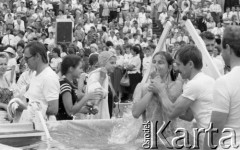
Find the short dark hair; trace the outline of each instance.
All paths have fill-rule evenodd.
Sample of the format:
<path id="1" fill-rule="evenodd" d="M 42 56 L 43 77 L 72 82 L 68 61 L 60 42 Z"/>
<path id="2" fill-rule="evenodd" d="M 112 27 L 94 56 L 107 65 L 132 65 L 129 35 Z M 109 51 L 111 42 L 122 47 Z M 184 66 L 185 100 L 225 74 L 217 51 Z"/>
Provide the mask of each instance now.
<path id="1" fill-rule="evenodd" d="M 60 57 L 60 49 L 56 47 L 54 48 L 53 48 L 52 52 L 57 53 L 58 57 Z"/>
<path id="2" fill-rule="evenodd" d="M 237 57 L 240 57 L 240 41 L 239 43 L 240 39 L 240 27 L 238 26 L 229 26 L 225 28 L 222 41 L 222 46 L 225 50 L 226 49 L 226 45 L 229 45 L 230 47 L 233 51 Z"/>
<path id="3" fill-rule="evenodd" d="M 202 39 L 213 40 L 215 39 L 215 37 L 213 33 L 209 31 L 205 31 L 201 33 L 200 36 Z"/>
<path id="4" fill-rule="evenodd" d="M 139 54 L 140 50 L 139 47 L 135 46 L 134 45 L 131 49 L 137 54 Z"/>
<path id="5" fill-rule="evenodd" d="M 28 47 L 30 54 L 33 56 L 37 56 L 35 55 L 40 54 L 42 58 L 43 63 L 48 63 L 47 55 L 46 51 L 47 53 L 47 50 L 45 46 L 43 46 L 45 45 L 41 43 L 36 41 L 34 41 L 29 43 L 28 43 L 26 47 L 25 46 L 25 51 Z"/>
<path id="6" fill-rule="evenodd" d="M 17 47 L 19 47 L 19 46 L 23 48 L 24 48 L 25 44 L 24 46 L 24 41 L 20 41 L 17 43 Z"/>
<path id="7" fill-rule="evenodd" d="M 106 44 L 107 47 L 112 46 L 113 46 L 113 43 L 111 41 L 107 41 Z"/>
<path id="8" fill-rule="evenodd" d="M 76 68 L 80 62 L 81 61 L 81 57 L 80 57 L 76 55 L 68 55 L 64 57 L 62 62 L 61 65 L 61 71 L 62 75 L 66 75 L 68 71 L 69 68 L 71 67 Z"/>
<path id="9" fill-rule="evenodd" d="M 194 68 L 198 70 L 201 70 L 203 66 L 202 59 L 202 55 L 200 51 L 197 47 L 193 45 L 188 44 L 181 47 L 180 48 L 176 54 L 176 58 L 177 56 L 181 62 L 185 65 L 190 61 L 192 61 L 194 65 Z"/>

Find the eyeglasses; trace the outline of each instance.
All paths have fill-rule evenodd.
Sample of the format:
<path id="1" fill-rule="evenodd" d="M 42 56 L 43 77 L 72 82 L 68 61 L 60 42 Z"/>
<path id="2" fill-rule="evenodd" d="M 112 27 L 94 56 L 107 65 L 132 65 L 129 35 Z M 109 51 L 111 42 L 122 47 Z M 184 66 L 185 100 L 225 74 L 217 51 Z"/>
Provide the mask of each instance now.
<path id="1" fill-rule="evenodd" d="M 24 55 L 24 59 L 27 63 L 29 59 L 35 56 L 25 57 Z"/>

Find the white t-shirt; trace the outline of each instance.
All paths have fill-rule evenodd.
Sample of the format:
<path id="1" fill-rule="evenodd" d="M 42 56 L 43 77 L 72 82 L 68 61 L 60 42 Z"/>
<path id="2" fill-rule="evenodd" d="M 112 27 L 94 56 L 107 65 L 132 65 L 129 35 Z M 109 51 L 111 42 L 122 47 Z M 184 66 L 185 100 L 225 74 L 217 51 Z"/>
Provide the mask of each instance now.
<path id="1" fill-rule="evenodd" d="M 139 55 L 135 55 L 137 56 L 132 57 L 129 62 L 129 65 L 134 65 L 134 67 L 132 71 L 128 71 L 128 74 L 131 74 L 140 73 L 141 61 Z"/>
<path id="2" fill-rule="evenodd" d="M 26 92 L 24 96 L 29 99 L 29 102 L 40 101 L 38 102 L 45 104 L 43 105 L 48 106 L 48 102 L 54 100 L 58 100 L 60 91 L 60 87 L 59 78 L 57 74 L 49 67 L 46 67 L 41 73 L 37 75 L 32 77 L 28 91 Z"/>
<path id="3" fill-rule="evenodd" d="M 213 106 L 213 111 L 215 111 L 229 114 L 225 125 L 224 128 L 231 128 L 235 131 L 236 135 L 236 140 L 237 144 L 239 144 L 240 138 L 240 92 L 240 82 L 239 78 L 240 70 L 240 66 L 239 66 L 232 68 L 232 71 L 216 80 L 216 83 L 213 92 L 213 99 L 214 97 Z M 227 144 L 231 145 L 231 140 L 227 140 L 224 144 L 226 145 Z M 227 136 L 223 134 L 222 136 L 226 137 Z M 229 133 L 225 133 L 228 135 L 229 137 Z"/>
<path id="4" fill-rule="evenodd" d="M 198 128 L 208 128 L 209 123 L 210 121 L 212 109 L 213 95 L 213 89 L 215 82 L 215 80 L 209 76 L 201 72 L 200 72 L 191 80 L 186 83 L 183 88 L 183 92 L 182 96 L 189 99 L 193 101 L 192 105 L 190 107 L 196 120 Z"/>

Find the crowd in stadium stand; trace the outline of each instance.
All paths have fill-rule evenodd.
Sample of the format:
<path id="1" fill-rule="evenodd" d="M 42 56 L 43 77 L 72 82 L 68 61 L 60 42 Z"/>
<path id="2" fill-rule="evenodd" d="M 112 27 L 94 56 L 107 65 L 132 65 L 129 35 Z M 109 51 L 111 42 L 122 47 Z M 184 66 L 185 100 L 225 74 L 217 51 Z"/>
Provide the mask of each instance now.
<path id="1" fill-rule="evenodd" d="M 95 97 L 102 95 L 108 96 L 108 107 L 110 118 L 113 114 L 112 110 L 115 106 L 115 102 L 132 102 L 135 88 L 141 81 L 150 66 L 152 59 L 152 55 L 156 48 L 160 37 L 167 21 L 171 22 L 172 26 L 171 30 L 167 36 L 164 46 L 166 52 L 165 57 L 174 57 L 178 52 L 179 48 L 189 44 L 194 44 L 193 40 L 184 26 L 184 20 L 190 19 L 199 35 L 203 38 L 209 53 L 218 69 L 222 75 L 229 71 L 229 66 L 226 66 L 221 55 L 222 49 L 221 45 L 224 29 L 229 25 L 240 25 L 240 6 L 238 1 L 196 0 L 182 0 L 178 1 L 172 0 L 88 0 L 15 0 L 11 1 L 0 2 L 0 36 L 1 40 L 0 69 L 0 108 L 6 111 L 10 100 L 17 95 L 26 98 L 26 102 L 39 98 L 47 106 L 46 111 L 47 115 L 56 115 L 58 119 L 72 119 L 74 115 L 80 112 L 83 113 L 97 114 L 98 110 L 87 105 Z M 88 75 L 100 68 L 100 73 L 105 74 L 109 77 L 107 92 L 97 91 L 86 93 L 86 87 L 88 80 Z M 71 43 L 58 42 L 55 40 L 57 31 L 56 24 L 59 19 L 67 19 L 73 21 L 73 38 Z M 177 76 L 177 66 L 174 61 L 171 76 Z M 122 84 L 121 81 L 125 76 L 129 80 L 129 84 Z M 207 43 L 208 40 L 213 40 L 215 43 Z M 73 100 L 66 102 L 69 98 Z"/>

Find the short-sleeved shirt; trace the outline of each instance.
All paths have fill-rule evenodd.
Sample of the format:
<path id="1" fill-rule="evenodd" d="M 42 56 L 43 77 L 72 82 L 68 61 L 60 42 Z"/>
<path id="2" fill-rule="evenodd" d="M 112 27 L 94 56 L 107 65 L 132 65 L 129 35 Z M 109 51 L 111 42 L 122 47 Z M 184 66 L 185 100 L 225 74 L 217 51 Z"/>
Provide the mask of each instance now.
<path id="1" fill-rule="evenodd" d="M 196 75 L 195 75 L 193 79 L 186 83 L 183 88 L 183 92 L 182 96 L 189 99 L 193 101 L 193 103 L 190 107 L 196 120 L 199 129 L 200 128 L 208 128 L 209 123 L 210 121 L 212 109 L 213 95 L 213 89 L 215 82 L 215 80 L 209 76 L 201 72 Z"/>
<path id="2" fill-rule="evenodd" d="M 223 113 L 227 113 L 228 115 L 227 121 L 224 127 L 225 128 L 231 128 L 235 131 L 236 135 L 236 141 L 240 141 L 240 92 L 240 82 L 239 78 L 240 70 L 240 66 L 232 68 L 231 72 L 217 79 L 214 89 L 213 94 L 214 101 L 213 102 L 213 111 L 221 112 Z M 231 140 L 227 140 L 225 144 L 230 144 Z M 229 135 L 228 132 L 227 135 Z M 223 136 L 225 136 L 224 133 Z"/>
<path id="3" fill-rule="evenodd" d="M 59 110 L 57 116 L 56 115 L 57 120 L 72 120 L 73 118 L 72 116 L 68 115 L 65 109 L 63 101 L 63 94 L 67 92 L 70 92 L 72 97 L 72 104 L 74 105 L 78 98 L 76 93 L 77 87 L 67 79 L 65 78 L 63 78 L 60 82 L 60 88 L 59 105 Z"/>
<path id="4" fill-rule="evenodd" d="M 29 99 L 29 102 L 32 102 L 37 101 L 42 103 L 46 106 L 48 106 L 48 102 L 59 99 L 60 88 L 59 79 L 58 75 L 49 67 L 46 67 L 41 73 L 37 75 L 34 75 L 31 80 L 28 91 L 26 92 L 24 96 Z"/>

